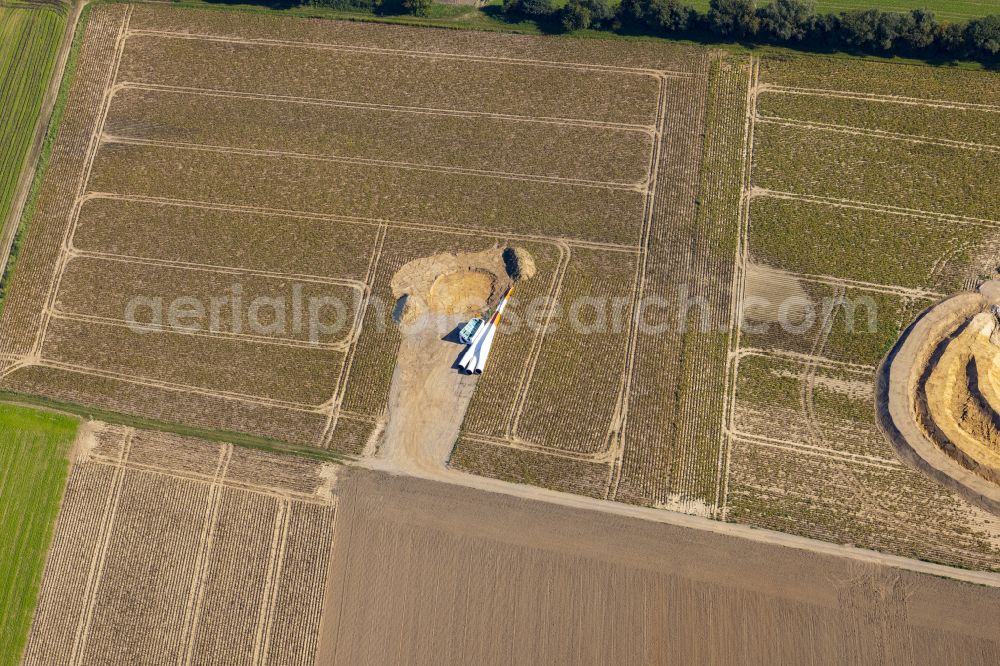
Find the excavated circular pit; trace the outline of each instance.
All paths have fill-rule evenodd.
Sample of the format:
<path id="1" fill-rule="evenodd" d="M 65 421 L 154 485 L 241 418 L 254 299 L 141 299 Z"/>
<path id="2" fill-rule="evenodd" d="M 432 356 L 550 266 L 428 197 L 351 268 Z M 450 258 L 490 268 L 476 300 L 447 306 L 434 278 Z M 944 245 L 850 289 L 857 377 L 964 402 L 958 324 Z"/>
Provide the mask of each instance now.
<path id="1" fill-rule="evenodd" d="M 877 404 L 880 427 L 901 458 L 975 503 L 995 513 L 1000 513 L 1000 299 L 1000 283 L 988 282 L 977 291 L 957 294 L 924 311 L 902 337 L 883 363 L 878 375 Z"/>
<path id="2" fill-rule="evenodd" d="M 497 280 L 493 274 L 484 270 L 462 270 L 445 274 L 436 278 L 429 291 L 427 302 L 431 311 L 443 314 L 455 314 L 472 315 L 481 312 L 492 299 L 495 293 Z"/>

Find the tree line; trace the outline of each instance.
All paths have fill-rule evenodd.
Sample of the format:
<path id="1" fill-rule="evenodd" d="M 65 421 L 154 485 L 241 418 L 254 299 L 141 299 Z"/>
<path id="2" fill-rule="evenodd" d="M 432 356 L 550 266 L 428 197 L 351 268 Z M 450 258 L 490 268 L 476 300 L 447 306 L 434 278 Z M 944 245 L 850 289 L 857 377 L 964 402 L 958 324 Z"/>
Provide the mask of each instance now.
<path id="1" fill-rule="evenodd" d="M 551 29 L 568 31 L 586 29 L 669 36 L 712 37 L 730 40 L 887 55 L 909 55 L 917 57 L 971 59 L 995 64 L 1000 54 L 1000 15 L 992 15 L 957 23 L 940 23 L 930 10 L 918 9 L 903 13 L 873 9 L 846 11 L 835 14 L 817 13 L 813 4 L 802 0 L 775 0 L 758 7 L 755 0 L 711 0 L 708 12 L 700 12 L 680 0 L 623 0 L 615 7 L 610 0 L 571 0 L 559 7 L 554 0 L 503 0 L 503 14 L 510 19 L 532 19 Z"/>
<path id="2" fill-rule="evenodd" d="M 701 12 L 680 0 L 607 0 L 522 0 L 502 0 L 502 14 L 508 21 L 532 20 L 548 31 L 570 31 L 584 29 L 606 30 L 621 33 L 772 44 L 817 50 L 835 50 L 881 55 L 901 55 L 935 59 L 972 59 L 995 66 L 1000 64 L 1000 14 L 971 19 L 965 22 L 939 22 L 931 10 L 917 9 L 906 12 L 883 11 L 878 9 L 853 10 L 836 13 L 817 13 L 814 4 L 806 0 L 772 0 L 758 7 L 755 0 L 711 0 L 708 12 Z M 426 16 L 434 0 L 282 0 L 287 2 L 383 14 L 409 13 Z"/>

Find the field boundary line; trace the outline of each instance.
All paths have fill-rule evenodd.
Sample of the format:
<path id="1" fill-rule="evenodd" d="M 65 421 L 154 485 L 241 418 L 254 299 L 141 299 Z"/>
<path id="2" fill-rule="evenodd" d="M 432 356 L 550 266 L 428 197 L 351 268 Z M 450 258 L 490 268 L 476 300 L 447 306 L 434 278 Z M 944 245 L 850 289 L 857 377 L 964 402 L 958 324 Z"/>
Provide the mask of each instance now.
<path id="1" fill-rule="evenodd" d="M 251 663 L 255 665 L 263 663 L 267 659 L 274 619 L 274 608 L 276 604 L 285 556 L 291 508 L 289 501 L 279 501 L 279 511 L 272 534 L 272 542 L 261 606 L 259 612 Z"/>
<path id="2" fill-rule="evenodd" d="M 69 259 L 89 259 L 109 262 L 138 264 L 143 266 L 154 265 L 160 267 L 182 269 L 190 271 L 260 277 L 285 281 L 289 280 L 349 288 L 362 293 L 367 286 L 363 281 L 347 278 L 328 277 L 309 274 L 287 273 L 231 266 L 207 264 L 112 253 L 96 250 L 77 249 L 74 245 L 69 252 Z"/>
<path id="3" fill-rule="evenodd" d="M 110 193 L 89 193 L 88 198 L 95 198 L 144 203 L 162 204 L 199 209 L 249 213 L 322 221 L 329 221 L 378 227 L 384 225 L 393 228 L 454 234 L 459 235 L 540 242 L 552 244 L 563 243 L 567 246 L 630 253 L 636 253 L 641 249 L 637 246 L 606 243 L 554 236 L 547 236 L 488 229 L 471 229 L 467 227 L 455 227 L 430 223 L 408 222 L 399 220 L 335 215 L 266 207 L 196 201 L 171 198 L 136 195 L 122 195 Z"/>
<path id="4" fill-rule="evenodd" d="M 881 130 L 870 129 L 847 125 L 790 119 L 777 116 L 758 115 L 756 122 L 764 124 L 832 132 L 850 135 L 888 139 L 913 143 L 922 144 L 987 152 L 1000 153 L 1000 146 L 932 137 Z"/>
<path id="5" fill-rule="evenodd" d="M 529 116 L 463 109 L 454 109 L 384 104 L 346 100 L 318 98 L 207 88 L 150 83 L 138 81 L 126 81 L 116 84 L 116 91 L 127 89 L 135 89 L 156 92 L 169 92 L 229 98 L 237 98 L 287 103 L 378 111 L 461 117 L 470 119 L 475 118 L 489 118 L 517 122 L 558 125 L 640 133 L 651 135 L 655 130 L 655 126 L 557 117 Z"/>
<path id="6" fill-rule="evenodd" d="M 655 206 L 660 157 L 665 129 L 666 107 L 667 102 L 665 81 L 661 78 L 654 146 L 650 156 L 648 171 L 649 175 L 640 243 L 641 248 L 637 259 L 631 292 L 631 313 L 629 333 L 626 339 L 626 348 L 610 423 L 603 447 L 612 456 L 613 462 L 605 489 L 604 498 L 613 498 L 617 493 L 621 462 L 624 456 L 624 431 L 628 409 L 629 391 L 636 362 L 638 338 L 638 321 L 641 316 L 650 238 Z"/>
<path id="7" fill-rule="evenodd" d="M 48 368 L 121 381 L 130 384 L 199 395 L 213 398 L 230 400 L 309 413 L 320 413 L 326 403 L 311 405 L 289 401 L 284 401 L 246 394 L 224 391 L 214 391 L 188 385 L 127 375 L 85 366 L 63 362 L 41 357 L 38 361 L 27 363 L 21 368 L 35 365 Z"/>
<path id="8" fill-rule="evenodd" d="M 135 430 L 131 428 L 125 428 L 122 446 L 118 458 L 121 465 L 113 474 L 111 485 L 107 496 L 86 582 L 84 594 L 84 603 L 74 637 L 69 663 L 78 665 L 82 664 L 91 626 L 99 588 L 102 580 L 107 556 L 110 546 L 120 503 L 126 469 L 124 464 L 128 459 Z"/>
<path id="9" fill-rule="evenodd" d="M 870 378 L 874 376 L 876 366 L 863 365 L 816 355 L 812 355 L 788 350 L 747 347 L 742 347 L 736 353 L 739 358 L 754 356 L 796 362 L 804 364 L 812 363 L 826 369 L 848 371 Z"/>
<path id="10" fill-rule="evenodd" d="M 924 210 L 856 200 L 775 190 L 758 187 L 754 187 L 751 193 L 752 198 L 763 197 L 790 200 L 796 200 L 823 204 L 838 207 L 867 210 L 871 211 L 904 215 L 934 220 L 973 224 L 981 226 L 1000 227 L 1000 221 Z"/>
<path id="11" fill-rule="evenodd" d="M 382 223 L 377 231 L 365 277 L 366 290 L 355 316 L 356 327 L 353 331 L 344 360 L 330 399 L 326 422 L 318 440 L 319 448 L 328 449 L 332 446 L 332 438 L 339 422 L 341 407 L 350 379 L 350 375 L 360 338 L 363 332 L 364 321 L 374 294 L 374 285 L 382 255 L 385 239 L 388 234 L 388 226 Z"/>
<path id="12" fill-rule="evenodd" d="M 335 43 L 313 42 L 279 39 L 238 37 L 203 33 L 187 33 L 147 29 L 135 29 L 129 31 L 128 36 L 152 36 L 195 41 L 207 41 L 248 45 L 262 45 L 366 53 L 375 53 L 436 60 L 456 60 L 494 64 L 517 65 L 584 71 L 593 71 L 623 75 L 658 77 L 669 76 L 684 78 L 694 78 L 697 74 L 680 70 L 667 70 L 609 65 L 498 56 L 489 56 L 465 53 L 426 51 Z"/>
<path id="13" fill-rule="evenodd" d="M 993 588 L 1000 588 L 1000 574 L 992 572 L 933 563 L 916 559 L 779 531 L 668 510 L 594 498 L 571 493 L 479 476 L 448 468 L 442 471 L 413 470 L 406 473 L 418 478 L 452 484 L 485 492 L 489 492 L 576 509 L 595 511 L 610 515 L 636 519 L 688 529 L 821 555 L 844 558 L 853 561 L 946 578 Z M 400 471 L 384 460 L 370 458 L 355 460 L 350 464 L 366 469 L 398 475 Z"/>
<path id="14" fill-rule="evenodd" d="M 856 280 L 827 275 L 806 273 L 781 269 L 779 270 L 803 282 L 825 285 L 838 288 L 847 288 L 911 298 L 932 299 L 943 299 L 946 295 L 942 293 L 930 290 Z"/>
<path id="15" fill-rule="evenodd" d="M 286 500 L 306 504 L 324 506 L 331 506 L 332 502 L 317 495 L 305 493 L 298 491 L 240 481 L 227 477 L 214 480 L 214 474 L 206 474 L 160 466 L 154 464 L 137 462 L 133 460 L 122 462 L 108 456 L 91 454 L 86 462 L 111 467 L 122 467 L 148 473 L 186 481 L 191 481 L 207 485 L 214 482 L 223 487 L 230 489 L 281 500 Z"/>
<path id="16" fill-rule="evenodd" d="M 517 439 L 517 428 L 526 405 L 531 386 L 533 375 L 538 362 L 548 329 L 557 306 L 562 289 L 563 280 L 572 257 L 571 250 L 567 247 L 563 253 L 561 248 L 560 261 L 553 278 L 553 284 L 544 322 L 533 338 L 532 344 L 529 350 L 529 354 L 519 379 L 517 396 L 507 421 L 507 434 L 509 438 Z"/>
<path id="17" fill-rule="evenodd" d="M 191 664 L 208 572 L 211 564 L 210 560 L 218 520 L 220 500 L 223 488 L 218 482 L 226 476 L 232 455 L 233 445 L 225 442 L 219 448 L 219 455 L 214 473 L 209 486 L 202 532 L 196 552 L 195 565 L 188 595 L 179 643 L 178 664 Z"/>
<path id="18" fill-rule="evenodd" d="M 644 205 L 642 229 L 640 236 L 640 249 L 633 282 L 633 300 L 629 331 L 626 341 L 625 361 L 619 381 L 619 389 L 610 427 L 606 438 L 605 447 L 612 459 L 612 463 L 604 495 L 604 499 L 614 499 L 617 494 L 625 452 L 625 434 L 628 418 L 630 394 L 637 357 L 638 332 L 645 292 L 647 266 L 659 177 L 659 170 L 666 128 L 667 104 L 667 87 L 664 79 L 660 79 L 654 148 L 650 155 L 649 184 Z M 702 112 L 707 114 L 707 103 Z M 700 169 L 701 159 L 698 163 Z"/>
<path id="19" fill-rule="evenodd" d="M 868 101 L 882 102 L 938 108 L 1000 112 L 1000 106 L 995 105 L 963 102 L 941 99 L 898 96 L 829 89 L 783 86 L 765 83 L 759 86 L 759 92 L 791 94 L 825 97 L 835 97 Z"/>
<path id="20" fill-rule="evenodd" d="M 548 446 L 539 445 L 520 439 L 505 439 L 467 432 L 461 434 L 459 438 L 479 443 L 500 447 L 543 454 L 552 457 L 567 459 L 580 462 L 586 462 L 598 464 L 613 464 L 613 459 L 608 451 L 598 452 L 591 454 L 560 449 Z"/>
<path id="21" fill-rule="evenodd" d="M 810 444 L 756 435 L 735 430 L 729 432 L 738 441 L 757 446 L 763 446 L 774 449 L 829 459 L 844 463 L 861 465 L 891 471 L 904 471 L 908 468 L 897 461 L 848 453 Z"/>
<path id="22" fill-rule="evenodd" d="M 89 142 L 84 162 L 84 167 L 79 176 L 76 198 L 71 208 L 63 233 L 63 238 L 54 273 L 50 281 L 47 295 L 41 314 L 41 323 L 34 340 L 30 353 L 37 356 L 42 348 L 47 330 L 52 308 L 55 302 L 67 260 L 66 253 L 78 221 L 84 195 L 88 186 L 93 165 L 100 146 L 100 139 L 110 107 L 113 87 L 116 81 L 124 49 L 125 39 L 132 13 L 133 5 L 127 5 L 122 19 L 116 40 L 114 53 L 103 89 L 101 105 Z"/>
<path id="23" fill-rule="evenodd" d="M 313 343 L 305 340 L 271 337 L 206 329 L 174 329 L 165 324 L 142 323 L 132 323 L 121 319 L 64 311 L 54 307 L 51 314 L 52 319 L 81 323 L 106 325 L 121 329 L 142 329 L 141 333 L 163 333 L 222 340 L 231 340 L 277 347 L 310 349 L 343 353 L 347 351 L 348 338 L 334 343 Z"/>
<path id="24" fill-rule="evenodd" d="M 386 160 L 301 153 L 289 151 L 247 148 L 146 139 L 136 139 L 118 136 L 104 135 L 102 145 L 128 145 L 185 150 L 252 157 L 276 157 L 368 167 L 389 168 L 410 171 L 484 177 L 513 181 L 529 182 L 587 188 L 642 192 L 641 183 L 621 183 L 518 173 Z"/>
<path id="25" fill-rule="evenodd" d="M 51 121 L 59 91 L 62 85 L 69 56 L 84 3 L 73 2 L 69 5 L 51 74 L 51 78 L 42 98 L 31 141 L 26 151 L 20 173 L 14 187 L 11 205 L 6 220 L 0 220 L 2 227 L 0 234 L 0 270 L 5 270 L 8 262 L 32 186 L 36 178 L 44 142 L 49 132 Z M 19 7 L 31 11 L 46 11 L 48 7 L 34 7 L 14 4 L 10 6 L 15 8 Z"/>
<path id="26" fill-rule="evenodd" d="M 717 470 L 715 512 L 719 519 L 725 521 L 727 516 L 732 444 L 731 427 L 735 417 L 736 389 L 738 379 L 742 330 L 744 318 L 744 295 L 747 264 L 749 260 L 750 207 L 752 194 L 752 172 L 754 153 L 754 137 L 758 93 L 760 61 L 750 55 L 750 73 L 745 101 L 744 140 L 742 151 L 740 207 L 738 217 L 739 230 L 736 244 L 731 287 L 730 326 L 726 367 L 726 379 L 723 401 L 721 439 Z"/>

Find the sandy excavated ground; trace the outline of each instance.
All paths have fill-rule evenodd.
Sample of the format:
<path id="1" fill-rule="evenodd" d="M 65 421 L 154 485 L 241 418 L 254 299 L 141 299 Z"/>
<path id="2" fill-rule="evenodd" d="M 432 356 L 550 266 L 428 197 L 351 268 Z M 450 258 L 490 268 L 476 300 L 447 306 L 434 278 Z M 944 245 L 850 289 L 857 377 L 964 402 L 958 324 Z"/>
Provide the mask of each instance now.
<path id="1" fill-rule="evenodd" d="M 1000 398 L 996 390 L 999 334 L 994 340 L 997 324 L 991 310 L 1000 300 L 1000 282 L 986 282 L 975 292 L 962 292 L 941 302 L 924 312 L 904 334 L 879 369 L 876 395 L 880 428 L 902 459 L 972 502 L 1000 516 L 1000 485 L 996 483 L 1000 464 L 995 442 Z"/>
<path id="2" fill-rule="evenodd" d="M 379 459 L 401 471 L 426 473 L 444 468 L 458 435 L 462 420 L 472 395 L 477 377 L 460 373 L 454 366 L 459 355 L 465 349 L 452 334 L 467 318 L 456 315 L 423 316 L 419 322 L 401 325 L 402 339 L 390 392 L 389 418 L 377 455 Z"/>
<path id="3" fill-rule="evenodd" d="M 402 472 L 436 474 L 445 469 L 474 389 L 476 377 L 462 374 L 457 367 L 457 360 L 467 348 L 458 341 L 457 331 L 470 317 L 484 315 L 495 306 L 513 281 L 508 271 L 513 267 L 524 280 L 534 275 L 534 261 L 525 251 L 496 248 L 481 253 L 443 254 L 415 260 L 403 266 L 392 279 L 391 286 L 395 298 L 400 299 L 397 311 L 402 339 L 391 385 L 387 424 L 376 453 L 380 465 Z"/>
<path id="4" fill-rule="evenodd" d="M 415 664 L 618 663 L 989 664 L 1000 651 L 1000 617 L 995 613 L 997 590 L 779 546 L 425 480 L 349 468 L 337 483 L 338 511 L 318 665 L 402 663 Z"/>

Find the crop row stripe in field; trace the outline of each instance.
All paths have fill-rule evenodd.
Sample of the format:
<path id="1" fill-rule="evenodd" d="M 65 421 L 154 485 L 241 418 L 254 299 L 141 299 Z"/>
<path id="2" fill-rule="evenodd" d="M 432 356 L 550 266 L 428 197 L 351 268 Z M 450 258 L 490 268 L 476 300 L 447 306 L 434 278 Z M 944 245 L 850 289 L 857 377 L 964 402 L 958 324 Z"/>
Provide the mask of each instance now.
<path id="1" fill-rule="evenodd" d="M 407 168 L 377 168 L 373 166 L 277 156 L 156 146 L 106 144 L 98 154 L 90 190 L 139 196 L 197 200 L 217 204 L 267 208 L 277 199 L 294 212 L 333 213 L 339 216 L 374 219 L 380 222 L 401 218 L 436 226 L 454 226 L 493 232 L 502 230 L 525 235 L 580 238 L 592 242 L 630 245 L 638 241 L 644 195 L 643 190 L 549 182 L 484 178 L 476 175 Z M 229 178 L 218 181 L 219 172 L 229 170 Z"/>
<path id="2" fill-rule="evenodd" d="M 896 285 L 890 285 L 860 281 L 825 275 L 808 274 L 791 271 L 782 271 L 798 280 L 835 287 L 848 287 L 866 291 L 916 298 L 942 299 L 947 295 L 931 290 L 909 288 Z"/>
<path id="3" fill-rule="evenodd" d="M 571 257 L 571 250 L 567 247 L 560 245 L 560 253 L 559 262 L 553 277 L 547 301 L 548 305 L 545 319 L 541 328 L 535 332 L 530 346 L 525 357 L 525 363 L 522 369 L 514 395 L 515 397 L 507 421 L 505 430 L 508 441 L 516 437 L 517 425 L 524 410 L 528 391 L 544 338 L 554 312 L 556 303 L 561 292 L 563 279 Z"/>
<path id="4" fill-rule="evenodd" d="M 818 131 L 837 132 L 850 135 L 899 140 L 915 143 L 934 145 L 990 152 L 1000 152 L 1000 146 L 939 138 L 863 128 L 845 125 L 783 118 L 775 116 L 756 115 L 756 122 L 766 124 L 807 129 L 813 129 Z"/>
<path id="5" fill-rule="evenodd" d="M 723 521 L 727 516 L 733 442 L 731 431 L 736 409 L 735 399 L 739 368 L 742 327 L 744 312 L 743 300 L 749 251 L 750 203 L 752 192 L 752 175 L 755 122 L 757 115 L 758 96 L 762 88 L 759 82 L 760 72 L 760 60 L 751 57 L 751 74 L 747 92 L 744 125 L 744 143 L 742 151 L 740 205 L 738 222 L 739 226 L 734 262 L 732 290 L 732 303 L 730 311 L 729 350 L 727 359 L 722 431 L 723 435 L 719 469 L 717 510 Z"/>
<path id="6" fill-rule="evenodd" d="M 692 256 L 690 289 L 704 300 L 711 330 L 730 330 L 737 255 L 744 203 L 744 161 L 747 145 L 747 119 L 754 82 L 755 60 L 747 57 L 719 57 L 713 67 L 711 91 L 707 100 L 705 138 L 700 171 L 698 198 L 705 203 L 698 207 Z M 719 510 L 725 446 L 726 369 L 729 362 L 728 340 L 718 341 L 716 337 L 696 334 L 684 337 L 681 367 L 681 385 L 674 471 L 668 488 L 671 494 L 704 502 L 715 515 Z"/>
<path id="7" fill-rule="evenodd" d="M 1000 112 L 1000 105 L 959 102 L 942 99 L 930 99 L 856 92 L 851 91 L 828 89 L 779 86 L 771 84 L 760 84 L 757 92 L 774 92 L 815 96 L 840 97 L 850 99 L 893 102 L 902 104 L 943 108 L 981 110 L 995 112 Z"/>
<path id="8" fill-rule="evenodd" d="M 76 225 L 93 166 L 100 144 L 100 138 L 111 102 L 111 91 L 114 85 L 124 49 L 125 39 L 133 7 L 129 6 L 126 10 L 120 25 L 111 66 L 109 70 L 96 125 L 93 130 L 83 170 L 80 175 L 76 200 L 70 211 L 70 216 L 63 235 L 62 248 L 57 259 L 56 272 L 50 284 L 40 327 L 32 351 L 33 356 L 40 355 L 62 276 L 66 266 L 69 243 Z"/>
<path id="9" fill-rule="evenodd" d="M 286 273 L 208 264 L 141 257 L 88 250 L 81 250 L 71 246 L 68 252 L 70 258 L 88 258 L 111 262 L 180 268 L 193 271 L 216 273 L 238 276 L 252 276 L 279 279 L 289 279 L 297 281 L 350 288 L 362 293 L 369 287 L 363 281 L 306 274 Z"/>
<path id="10" fill-rule="evenodd" d="M 518 439 L 493 437 L 471 433 L 463 433 L 462 438 L 468 440 L 496 446 L 545 454 L 547 456 L 585 462 L 607 463 L 613 460 L 614 452 L 606 450 L 590 453 L 584 453 L 571 451 L 541 444 L 537 444 Z"/>
<path id="11" fill-rule="evenodd" d="M 647 170 L 649 177 L 640 245 L 640 252 L 633 283 L 630 327 L 626 341 L 626 351 L 610 427 L 604 447 L 613 460 L 605 495 L 605 499 L 614 499 L 619 481 L 624 450 L 624 432 L 629 409 L 629 394 L 636 361 L 638 327 L 645 290 L 646 274 L 658 181 L 659 170 L 667 113 L 667 84 L 661 79 L 656 119 L 657 123 L 654 134 L 654 144 Z"/>
<path id="12" fill-rule="evenodd" d="M 266 662 L 269 650 L 270 640 L 275 614 L 275 607 L 282 573 L 288 538 L 290 507 L 288 500 L 280 500 L 273 533 L 263 597 L 258 619 L 258 624 L 255 634 L 254 646 L 251 664 L 255 666 Z"/>
<path id="13" fill-rule="evenodd" d="M 736 439 L 748 444 L 801 453 L 843 462 L 890 470 L 904 469 L 900 461 L 840 451 L 792 441 L 746 433 L 733 430 L 729 433 Z"/>
<path id="14" fill-rule="evenodd" d="M 280 95 L 345 99 L 374 103 L 436 107 L 558 119 L 567 117 L 638 126 L 652 124 L 655 101 L 655 83 L 662 77 L 568 68 L 528 67 L 518 63 L 480 62 L 457 58 L 445 59 L 415 58 L 400 54 L 326 49 L 303 51 L 293 46 L 185 39 L 154 35 L 136 35 L 127 45 L 120 81 L 256 92 Z"/>
<path id="15" fill-rule="evenodd" d="M 872 379 L 876 369 L 875 365 L 866 365 L 782 349 L 771 349 L 748 347 L 742 347 L 734 353 L 739 359 L 751 356 L 756 356 L 811 364 L 821 368 L 853 372 L 866 379 Z"/>
<path id="16" fill-rule="evenodd" d="M 343 352 L 347 351 L 352 335 L 334 343 L 321 343 L 289 338 L 237 333 L 220 330 L 179 330 L 164 324 L 130 322 L 124 319 L 99 316 L 82 313 L 63 311 L 58 308 L 53 308 L 51 314 L 52 318 L 76 322 L 102 324 L 114 327 L 153 333 L 160 332 L 175 332 L 196 337 L 237 340 L 282 347 L 314 349 Z"/>
<path id="17" fill-rule="evenodd" d="M 380 108 L 309 104 L 296 101 L 217 96 L 181 91 L 153 90 L 117 86 L 105 131 L 108 136 L 151 141 L 182 141 L 189 144 L 275 151 L 470 170 L 492 174 L 514 174 L 630 186 L 642 185 L 648 178 L 646 165 L 652 146 L 652 131 L 585 127 L 560 124 L 542 124 L 482 116 L 460 116 Z M 303 127 L 329 128 L 333 131 L 303 132 Z"/>
<path id="18" fill-rule="evenodd" d="M 628 340 L 627 363 L 623 379 L 617 427 L 613 437 L 615 460 L 606 495 L 607 499 L 621 499 L 622 480 L 628 480 L 629 487 L 625 501 L 653 502 L 659 489 L 658 479 L 664 470 L 652 468 L 664 462 L 670 435 L 653 425 L 654 417 L 638 412 L 651 401 L 652 384 L 656 384 L 659 394 L 673 394 L 678 385 L 663 386 L 662 381 L 674 382 L 680 379 L 672 371 L 679 360 L 659 352 L 678 342 L 678 332 L 669 328 L 661 345 L 641 345 L 638 333 L 643 302 L 647 294 L 663 295 L 668 287 L 688 279 L 690 268 L 689 246 L 696 215 L 697 181 L 690 177 L 700 171 L 708 77 L 703 77 L 671 86 L 670 95 L 665 88 L 661 92 L 661 108 L 654 168 L 654 185 L 647 196 L 634 312 Z M 656 401 L 658 409 L 667 408 L 654 416 L 671 420 L 674 404 L 659 397 Z M 665 199 L 658 189 L 665 178 L 676 178 L 671 195 Z M 679 153 L 664 156 L 665 145 Z M 638 362 L 641 354 L 649 354 L 642 366 Z M 654 441 L 645 441 L 648 434 Z M 669 366 L 663 370 L 663 361 Z"/>
<path id="19" fill-rule="evenodd" d="M 665 76 L 688 78 L 697 76 L 693 73 L 676 70 L 665 70 L 584 63 L 480 55 L 465 53 L 454 53 L 431 51 L 422 51 L 368 46 L 328 43 L 308 42 L 279 39 L 249 38 L 145 29 L 131 29 L 127 36 L 153 36 L 166 38 L 253 45 L 283 46 L 315 50 L 327 50 L 366 53 L 376 53 L 437 60 L 451 59 L 464 61 L 507 64 L 540 67 L 603 72 L 660 77 Z"/>
<path id="20" fill-rule="evenodd" d="M 109 493 L 106 499 L 101 521 L 99 534 L 97 538 L 84 593 L 84 604 L 74 638 L 69 663 L 76 665 L 82 664 L 87 640 L 92 622 L 97 593 L 104 572 L 105 562 L 120 501 L 126 470 L 123 463 L 115 471 Z M 122 463 L 128 460 L 132 437 L 135 431 L 129 428 L 118 460 Z"/>
<path id="21" fill-rule="evenodd" d="M 630 253 L 637 253 L 640 248 L 635 246 L 520 233 L 494 229 L 472 230 L 464 227 L 386 219 L 324 214 L 268 207 L 218 203 L 162 197 L 90 192 L 87 197 L 105 199 L 169 205 L 210 210 L 256 213 L 320 221 L 324 220 L 380 227 L 384 225 L 393 228 L 433 231 L 459 235 L 494 238 L 500 240 L 504 239 L 566 244 L 566 246 Z M 102 257 L 123 255 L 111 255 L 88 251 L 88 254 Z"/>
<path id="22" fill-rule="evenodd" d="M 333 505 L 333 501 L 313 494 L 308 494 L 288 489 L 261 485 L 225 477 L 215 480 L 213 475 L 186 470 L 181 470 L 148 463 L 142 463 L 131 460 L 123 461 L 103 455 L 90 454 L 87 458 L 88 463 L 99 464 L 117 468 L 123 466 L 127 468 L 177 479 L 193 481 L 204 483 L 216 483 L 222 486 L 245 492 L 277 499 L 290 499 L 300 503 L 327 506 Z"/>
<path id="23" fill-rule="evenodd" d="M 199 540 L 195 559 L 194 572 L 186 603 L 179 644 L 186 647 L 183 658 L 183 663 L 190 663 L 201 609 L 213 541 L 218 520 L 220 497 L 222 493 L 222 486 L 217 482 L 226 475 L 232 455 L 232 444 L 227 443 L 220 447 L 219 457 L 214 474 L 209 485 L 209 494 L 206 504 L 201 536 Z"/>
<path id="24" fill-rule="evenodd" d="M 767 197 L 791 200 L 799 200 L 816 203 L 822 203 L 832 206 L 911 216 L 926 219 L 979 225 L 991 227 L 1000 227 L 1000 221 L 974 217 L 909 208 L 863 201 L 775 190 L 755 186 L 750 194 L 751 197 Z"/>
<path id="25" fill-rule="evenodd" d="M 117 83 L 115 91 L 125 89 L 171 92 L 227 98 L 270 101 L 367 110 L 377 110 L 426 115 L 447 116 L 465 118 L 490 118 L 528 123 L 581 127 L 637 132 L 652 134 L 656 128 L 651 125 L 620 123 L 583 119 L 542 117 L 471 110 L 438 108 L 422 106 L 409 106 L 306 97 L 239 91 L 138 82 L 124 81 Z"/>
<path id="26" fill-rule="evenodd" d="M 366 166 L 394 168 L 417 171 L 481 176 L 506 180 L 546 183 L 563 185 L 631 191 L 643 191 L 645 184 L 625 184 L 610 182 L 506 172 L 376 159 L 300 153 L 288 151 L 253 149 L 169 141 L 120 137 L 103 135 L 101 144 L 116 144 L 172 148 L 226 154 L 266 157 L 278 157 Z"/>
<path id="27" fill-rule="evenodd" d="M 650 250 L 650 240 L 659 180 L 659 170 L 665 135 L 665 127 L 667 112 L 667 85 L 661 80 L 658 102 L 654 149 L 650 155 L 649 174 L 650 185 L 648 189 L 644 209 L 643 225 L 640 243 L 641 247 L 634 280 L 632 315 L 626 343 L 625 364 L 619 380 L 619 386 L 606 448 L 614 460 L 605 495 L 606 499 L 614 499 L 618 489 L 624 453 L 624 433 L 629 411 L 629 399 L 637 355 L 638 327 L 643 299 L 646 289 L 646 276 Z"/>
<path id="28" fill-rule="evenodd" d="M 325 425 L 319 439 L 322 448 L 330 448 L 332 444 L 332 438 L 336 430 L 341 413 L 341 407 L 346 391 L 358 345 L 361 336 L 363 323 L 368 311 L 374 289 L 373 285 L 381 258 L 388 227 L 383 223 L 379 228 L 376 238 L 375 247 L 370 259 L 365 279 L 366 289 L 364 299 L 356 314 L 357 326 L 352 333 L 346 358 L 343 364 L 331 397 Z"/>
<path id="29" fill-rule="evenodd" d="M 148 386 L 185 393 L 225 399 L 309 413 L 321 413 L 327 403 L 312 405 L 287 401 L 228 391 L 211 390 L 174 382 L 138 377 L 77 364 L 72 364 L 40 357 L 36 362 L 24 362 L 20 367 L 35 365 L 82 374 L 112 379 L 139 386 Z M 18 368 L 10 368 L 4 375 L 8 375 Z"/>

